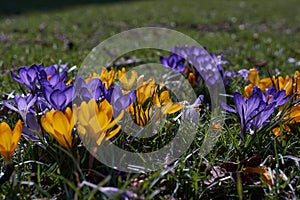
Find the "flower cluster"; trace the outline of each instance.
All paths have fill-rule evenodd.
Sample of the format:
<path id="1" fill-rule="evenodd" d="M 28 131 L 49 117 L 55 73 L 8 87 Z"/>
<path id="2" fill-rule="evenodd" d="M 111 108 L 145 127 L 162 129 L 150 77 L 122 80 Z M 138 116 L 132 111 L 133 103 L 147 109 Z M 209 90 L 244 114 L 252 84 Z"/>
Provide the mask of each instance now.
<path id="1" fill-rule="evenodd" d="M 258 87 L 267 95 L 274 99 L 274 95 L 269 93 L 268 90 L 277 91 L 285 91 L 285 93 L 281 92 L 281 97 L 285 96 L 285 99 L 292 98 L 290 102 L 286 101 L 279 106 L 281 106 L 280 110 L 284 110 L 283 109 L 282 105 L 287 104 L 286 106 L 288 107 L 283 114 L 282 121 L 285 121 L 284 126 L 284 131 L 290 131 L 289 125 L 300 122 L 300 106 L 299 102 L 300 92 L 300 75 L 299 71 L 295 71 L 293 78 L 288 75 L 284 77 L 280 75 L 276 77 L 274 76 L 261 79 L 259 77 L 259 72 L 255 67 L 249 70 L 248 76 L 249 84 L 245 88 L 245 96 L 248 97 L 253 94 L 254 88 Z M 281 131 L 279 127 L 272 129 L 276 136 L 280 136 Z"/>
<path id="2" fill-rule="evenodd" d="M 218 83 L 223 80 L 223 81 L 227 82 L 227 76 L 234 76 L 235 74 L 228 71 L 224 71 L 223 66 L 230 63 L 222 60 L 223 56 L 222 54 L 217 56 L 213 53 L 208 53 L 205 47 L 200 48 L 195 46 L 187 46 L 179 47 L 175 46 L 171 51 L 171 55 L 168 57 L 161 57 L 160 60 L 165 67 L 170 68 L 180 73 L 184 73 L 187 77 L 193 87 L 194 87 L 204 81 L 210 86 L 212 86 Z"/>
<path id="3" fill-rule="evenodd" d="M 13 79 L 18 82 L 23 93 L 22 95 L 16 94 L 13 101 L 9 99 L 4 102 L 4 106 L 18 113 L 21 117 L 24 123 L 19 120 L 12 132 L 10 128 L 5 122 L 1 123 L 0 128 L 0 137 L 4 137 L 0 146 L 0 152 L 6 159 L 10 159 L 22 134 L 28 139 L 34 140 L 38 140 L 42 139 L 46 141 L 48 137 L 52 137 L 63 147 L 70 150 L 75 144 L 76 139 L 80 136 L 85 142 L 96 141 L 97 145 L 100 145 L 104 139 L 107 140 L 115 136 L 121 130 L 121 126 L 116 123 L 124 117 L 124 112 L 128 112 L 136 123 L 141 126 L 146 126 L 152 115 L 153 110 L 161 110 L 161 113 L 165 115 L 174 113 L 182 109 L 182 103 L 173 103 L 168 90 L 163 89 L 161 85 L 155 83 L 154 78 L 144 82 L 142 78 L 138 78 L 138 74 L 133 69 L 130 76 L 126 72 L 125 68 L 118 70 L 112 68 L 103 68 L 100 74 L 93 73 L 89 77 L 85 78 L 80 74 L 73 78 L 68 78 L 68 69 L 66 65 L 54 65 L 45 67 L 41 64 L 40 65 L 24 66 L 19 69 L 17 74 L 12 71 L 11 74 Z M 119 81 L 121 86 L 115 83 Z M 42 134 L 43 129 L 46 134 Z M 136 84 L 135 88 L 132 87 Z"/>
<path id="4" fill-rule="evenodd" d="M 255 86 L 253 89 L 252 93 L 249 98 L 245 98 L 239 92 L 235 92 L 233 101 L 235 105 L 236 110 L 226 105 L 224 105 L 225 110 L 233 113 L 237 113 L 240 119 L 241 125 L 241 134 L 244 135 L 244 132 L 248 130 L 256 131 L 256 130 L 264 125 L 269 122 L 269 118 L 274 113 L 274 109 L 287 103 L 289 99 L 289 96 L 285 96 L 285 91 L 283 90 L 276 91 L 275 88 L 268 88 L 265 95 L 259 87 Z"/>

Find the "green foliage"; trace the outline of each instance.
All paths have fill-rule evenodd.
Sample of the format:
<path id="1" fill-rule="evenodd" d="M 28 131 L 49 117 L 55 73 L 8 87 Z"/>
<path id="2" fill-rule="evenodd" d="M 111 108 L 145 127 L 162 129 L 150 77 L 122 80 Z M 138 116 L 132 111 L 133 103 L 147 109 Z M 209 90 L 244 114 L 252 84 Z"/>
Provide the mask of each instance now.
<path id="1" fill-rule="evenodd" d="M 12 4 L 2 8 L 0 15 L 0 95 L 19 89 L 9 76 L 9 70 L 15 70 L 20 66 L 43 62 L 46 66 L 60 62 L 79 66 L 91 49 L 105 39 L 119 32 L 138 27 L 153 26 L 165 27 L 177 30 L 194 38 L 201 44 L 208 47 L 209 51 L 225 54 L 225 58 L 231 62 L 227 69 L 236 70 L 253 67 L 255 64 L 246 59 L 251 58 L 259 61 L 263 60 L 269 63 L 262 68 L 262 74 L 268 72 L 275 75 L 275 68 L 288 75 L 297 69 L 296 63 L 287 63 L 289 57 L 300 60 L 300 37 L 299 33 L 300 5 L 297 0 L 277 1 L 239 1 L 235 0 L 225 1 L 177 1 L 121 1 L 117 3 L 103 3 L 78 1 L 79 4 L 58 6 L 50 6 L 41 11 L 30 4 L 25 7 L 18 5 L 15 9 Z M 47 144 L 31 142 L 23 138 L 14 157 L 15 170 L 11 178 L 0 187 L 0 199 L 36 199 L 40 198 L 75 199 L 117 199 L 129 193 L 136 199 L 202 199 L 215 198 L 225 199 L 299 198 L 300 188 L 300 169 L 299 126 L 293 127 L 292 133 L 278 140 L 269 130 L 263 130 L 242 140 L 239 133 L 238 121 L 237 117 L 228 116 L 216 146 L 208 156 L 204 156 L 199 153 L 201 145 L 207 133 L 208 124 L 204 120 L 200 123 L 196 138 L 190 147 L 179 160 L 158 171 L 144 174 L 129 174 L 110 169 L 93 158 L 77 140 L 78 148 L 71 153 L 61 148 L 53 141 L 49 140 Z M 261 155 L 263 160 L 275 173 L 275 183 L 271 186 L 267 184 L 243 184 L 239 178 L 235 179 L 229 174 L 216 178 L 210 185 L 205 182 L 214 177 L 208 172 L 212 166 L 218 166 L 225 162 L 240 162 L 258 154 Z M 158 60 L 159 54 L 146 51 L 135 54 L 139 60 Z M 226 89 L 231 95 L 234 90 L 243 90 L 239 80 Z M 2 109 L 1 105 L 2 118 L 9 122 L 17 117 Z M 4 172 L 7 166 L 1 157 L 0 164 L 0 171 Z M 118 189 L 112 196 L 105 187 L 113 187 Z M 138 141 L 135 150 L 143 147 Z M 154 141 L 146 146 L 156 146 Z M 160 140 L 170 139 L 162 135 Z M 173 130 L 177 127 L 170 127 L 165 130 Z M 285 180 L 279 174 L 285 174 Z M 238 171 L 243 168 L 239 164 Z"/>

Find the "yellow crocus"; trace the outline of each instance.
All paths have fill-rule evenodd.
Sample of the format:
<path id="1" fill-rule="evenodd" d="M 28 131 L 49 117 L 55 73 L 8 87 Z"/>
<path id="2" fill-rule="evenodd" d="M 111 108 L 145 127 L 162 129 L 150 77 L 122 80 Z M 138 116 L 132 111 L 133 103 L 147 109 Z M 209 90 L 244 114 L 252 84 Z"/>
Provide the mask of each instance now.
<path id="1" fill-rule="evenodd" d="M 294 74 L 293 90 L 296 95 L 296 99 L 300 98 L 300 72 L 298 71 L 297 70 Z"/>
<path id="2" fill-rule="evenodd" d="M 140 82 L 137 83 L 136 96 L 137 100 L 139 104 L 143 104 L 147 99 L 152 98 L 158 86 L 155 83 L 154 79 L 149 79 L 148 81 L 140 83 Z"/>
<path id="3" fill-rule="evenodd" d="M 176 112 L 183 108 L 181 103 L 175 103 L 171 100 L 169 91 L 165 90 L 166 91 L 159 92 L 163 86 L 155 84 L 154 79 L 150 79 L 144 82 L 142 76 L 137 79 L 136 99 L 136 103 L 131 104 L 128 110 L 133 116 L 135 122 L 139 125 L 143 127 L 147 124 L 151 117 L 152 113 L 152 106 L 153 104 L 155 109 L 161 109 L 161 114 L 171 114 Z"/>
<path id="4" fill-rule="evenodd" d="M 102 71 L 100 75 L 96 73 L 91 74 L 88 78 L 85 79 L 85 80 L 87 84 L 92 80 L 96 78 L 99 78 L 106 87 L 106 89 L 108 89 L 116 79 L 117 77 L 117 72 L 116 74 L 113 67 L 109 68 L 111 69 L 109 70 L 104 67 L 103 66 Z"/>
<path id="5" fill-rule="evenodd" d="M 130 79 L 128 76 L 127 78 L 126 70 L 123 66 L 122 70 L 119 70 L 117 73 L 117 75 L 119 80 L 122 84 L 126 90 L 130 90 L 133 85 L 136 81 L 137 79 L 137 75 L 138 75 L 136 71 L 132 70 L 131 73 Z"/>
<path id="6" fill-rule="evenodd" d="M 109 132 L 110 129 L 114 127 L 117 123 L 123 116 L 124 112 L 123 111 L 113 120 L 113 108 L 106 99 L 102 101 L 99 105 L 96 103 L 95 99 L 91 99 L 88 103 L 82 102 L 79 108 L 75 108 L 77 113 L 78 121 L 78 126 L 77 126 L 79 134 L 84 137 L 90 138 L 95 138 L 98 145 L 100 145 L 104 138 L 107 140 L 111 138 L 117 134 L 122 126 L 119 126 L 113 130 Z"/>
<path id="7" fill-rule="evenodd" d="M 144 82 L 143 80 L 144 76 L 140 76 L 137 80 L 136 98 L 137 104 L 132 103 L 129 107 L 129 112 L 133 115 L 134 119 L 135 122 L 140 126 L 144 127 L 148 122 L 151 117 L 152 113 L 152 111 L 151 102 L 158 86 L 155 83 L 154 79 L 150 78 L 150 79 Z M 146 106 L 145 104 L 148 99 L 149 101 Z"/>
<path id="8" fill-rule="evenodd" d="M 0 125 L 0 153 L 6 160 L 10 160 L 17 146 L 19 140 L 20 140 L 22 129 L 22 123 L 19 119 L 12 131 L 10 127 L 6 122 L 2 122 Z"/>
<path id="9" fill-rule="evenodd" d="M 288 113 L 289 124 L 291 124 L 300 122 L 300 104 L 293 106 L 289 112 Z"/>
<path id="10" fill-rule="evenodd" d="M 273 75 L 272 80 L 275 86 L 276 90 L 285 90 L 286 92 L 286 94 L 291 94 L 293 93 L 292 89 L 293 83 L 293 79 L 289 76 L 287 75 L 284 79 L 282 76 L 278 76 L 276 79 Z"/>
<path id="11" fill-rule="evenodd" d="M 152 114 L 152 107 L 149 106 L 145 108 L 143 108 L 143 106 L 139 104 L 138 104 L 134 106 L 131 106 L 128 111 L 134 115 L 134 119 L 135 123 L 142 127 L 144 127 L 148 122 Z"/>
<path id="12" fill-rule="evenodd" d="M 253 91 L 254 86 L 258 86 L 264 93 L 268 87 L 272 86 L 272 80 L 269 78 L 265 78 L 260 80 L 258 72 L 256 68 L 253 68 L 249 70 L 248 74 L 248 78 L 250 82 L 250 84 L 246 86 L 244 90 L 246 98 L 247 97 L 249 97 L 252 93 L 252 89 Z"/>
<path id="13" fill-rule="evenodd" d="M 157 92 L 156 94 L 155 92 L 153 102 L 156 107 L 161 107 L 162 113 L 165 114 L 171 114 L 176 112 L 182 109 L 182 104 L 180 103 L 173 103 L 173 102 L 170 97 L 169 91 L 165 90 L 159 96 Z"/>
<path id="14" fill-rule="evenodd" d="M 72 131 L 74 126 L 76 122 L 76 117 L 73 113 L 69 107 L 67 107 L 65 113 L 61 111 L 57 110 L 51 110 L 46 113 L 46 115 L 41 117 L 41 122 L 42 126 L 46 132 L 55 138 L 60 145 L 68 149 L 72 147 Z"/>
<path id="15" fill-rule="evenodd" d="M 107 90 L 111 85 L 114 81 L 115 81 L 117 77 L 117 72 L 116 74 L 113 67 L 111 67 L 110 70 L 109 70 L 105 68 L 103 68 L 101 73 L 100 76 L 100 80 L 101 80 L 103 84 L 105 84 Z"/>
<path id="16" fill-rule="evenodd" d="M 257 86 L 259 83 L 259 76 L 258 72 L 256 68 L 251 68 L 248 73 L 248 78 L 250 82 L 251 84 L 252 82 L 252 84 Z"/>

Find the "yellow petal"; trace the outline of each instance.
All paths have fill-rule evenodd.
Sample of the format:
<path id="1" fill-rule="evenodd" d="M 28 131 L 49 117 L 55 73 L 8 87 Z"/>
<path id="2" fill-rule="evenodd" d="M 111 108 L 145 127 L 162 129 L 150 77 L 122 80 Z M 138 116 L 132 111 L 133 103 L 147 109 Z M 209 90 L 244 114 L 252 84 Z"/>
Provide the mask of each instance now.
<path id="1" fill-rule="evenodd" d="M 105 130 L 107 125 L 108 125 L 111 119 L 112 118 L 107 118 L 109 117 L 105 114 L 107 113 L 101 112 L 100 111 L 97 115 L 97 122 L 99 127 L 100 125 L 101 129 L 101 130 Z"/>
<path id="2" fill-rule="evenodd" d="M 11 129 L 7 123 L 6 122 L 2 122 L 0 125 L 0 153 L 5 159 L 9 160 L 12 156 L 17 146 L 19 140 L 20 140 L 22 129 L 22 124 L 21 120 L 18 120 L 13 131 L 11 131 Z"/>
<path id="3" fill-rule="evenodd" d="M 98 139 L 96 140 L 98 141 L 96 141 L 98 145 L 100 145 L 105 137 L 105 133 L 101 132 Z"/>
<path id="4" fill-rule="evenodd" d="M 53 126 L 54 130 L 58 132 L 59 134 L 64 135 L 69 131 L 70 125 L 65 115 L 60 111 L 56 111 L 53 116 L 54 117 Z"/>
<path id="5" fill-rule="evenodd" d="M 90 119 L 88 127 L 91 129 L 88 129 L 92 131 L 92 133 L 87 133 L 89 134 L 96 135 L 103 130 L 100 124 L 99 124 L 100 122 L 96 116 L 95 116 Z"/>
<path id="6" fill-rule="evenodd" d="M 166 107 L 165 105 L 163 110 L 162 110 L 164 114 L 171 114 L 176 112 L 182 109 L 182 104 L 180 103 L 168 103 L 167 105 L 166 103 Z"/>
<path id="7" fill-rule="evenodd" d="M 41 118 L 41 122 L 42 126 L 46 132 L 50 134 L 54 134 L 54 130 L 52 126 L 52 123 L 49 122 L 49 119 L 46 118 L 48 117 L 42 116 Z M 45 115 L 47 116 L 47 114 Z"/>
<path id="8" fill-rule="evenodd" d="M 109 122 L 109 125 L 105 127 L 105 130 L 107 130 L 111 128 L 116 125 L 117 122 L 121 120 L 121 119 L 124 115 L 124 111 L 122 111 L 119 115 L 119 116 L 114 119 L 110 124 Z"/>
<path id="9" fill-rule="evenodd" d="M 90 120 L 90 116 L 88 106 L 86 102 L 82 102 L 79 109 L 78 108 L 77 114 L 77 118 L 80 123 L 84 126 L 86 126 L 88 123 L 89 118 Z"/>
<path id="10" fill-rule="evenodd" d="M 22 124 L 21 120 L 17 120 L 19 121 L 17 122 L 13 131 L 12 140 L 13 146 L 11 147 L 11 151 L 14 151 L 15 150 L 20 139 L 21 138 L 22 128 L 23 127 Z"/>
<path id="11" fill-rule="evenodd" d="M 118 126 L 118 127 L 111 131 L 107 134 L 106 135 L 106 140 L 108 140 L 113 137 L 120 131 L 121 127 L 122 126 Z"/>
<path id="12" fill-rule="evenodd" d="M 9 126 L 6 122 L 2 122 L 0 125 L 0 142 L 4 149 L 6 150 L 10 147 L 11 143 L 12 132 L 10 127 Z"/>
<path id="13" fill-rule="evenodd" d="M 79 133 L 80 134 L 85 135 L 86 133 L 86 129 L 84 128 L 85 127 L 80 124 L 78 124 L 77 129 L 77 130 Z"/>
<path id="14" fill-rule="evenodd" d="M 248 78 L 251 83 L 255 85 L 258 85 L 259 77 L 258 72 L 256 68 L 253 68 L 249 70 L 248 74 Z"/>
<path id="15" fill-rule="evenodd" d="M 247 99 L 250 95 L 251 96 L 254 85 L 252 84 L 250 84 L 246 86 L 244 92 L 245 90 L 245 96 Z"/>

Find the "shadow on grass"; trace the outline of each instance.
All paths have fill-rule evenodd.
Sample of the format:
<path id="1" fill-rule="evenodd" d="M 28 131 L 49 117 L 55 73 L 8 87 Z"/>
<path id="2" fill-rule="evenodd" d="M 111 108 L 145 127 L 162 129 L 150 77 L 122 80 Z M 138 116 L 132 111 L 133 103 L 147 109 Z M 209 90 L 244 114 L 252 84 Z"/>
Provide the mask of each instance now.
<path id="1" fill-rule="evenodd" d="M 121 2 L 126 0 L 30 0 L 26 1 L 22 0 L 11 0 L 9 1 L 0 1 L 0 16 L 15 15 L 24 14 L 22 13 L 33 11 L 43 11 L 45 12 L 70 6 L 76 6 L 86 4 L 101 4 L 116 3 Z"/>

